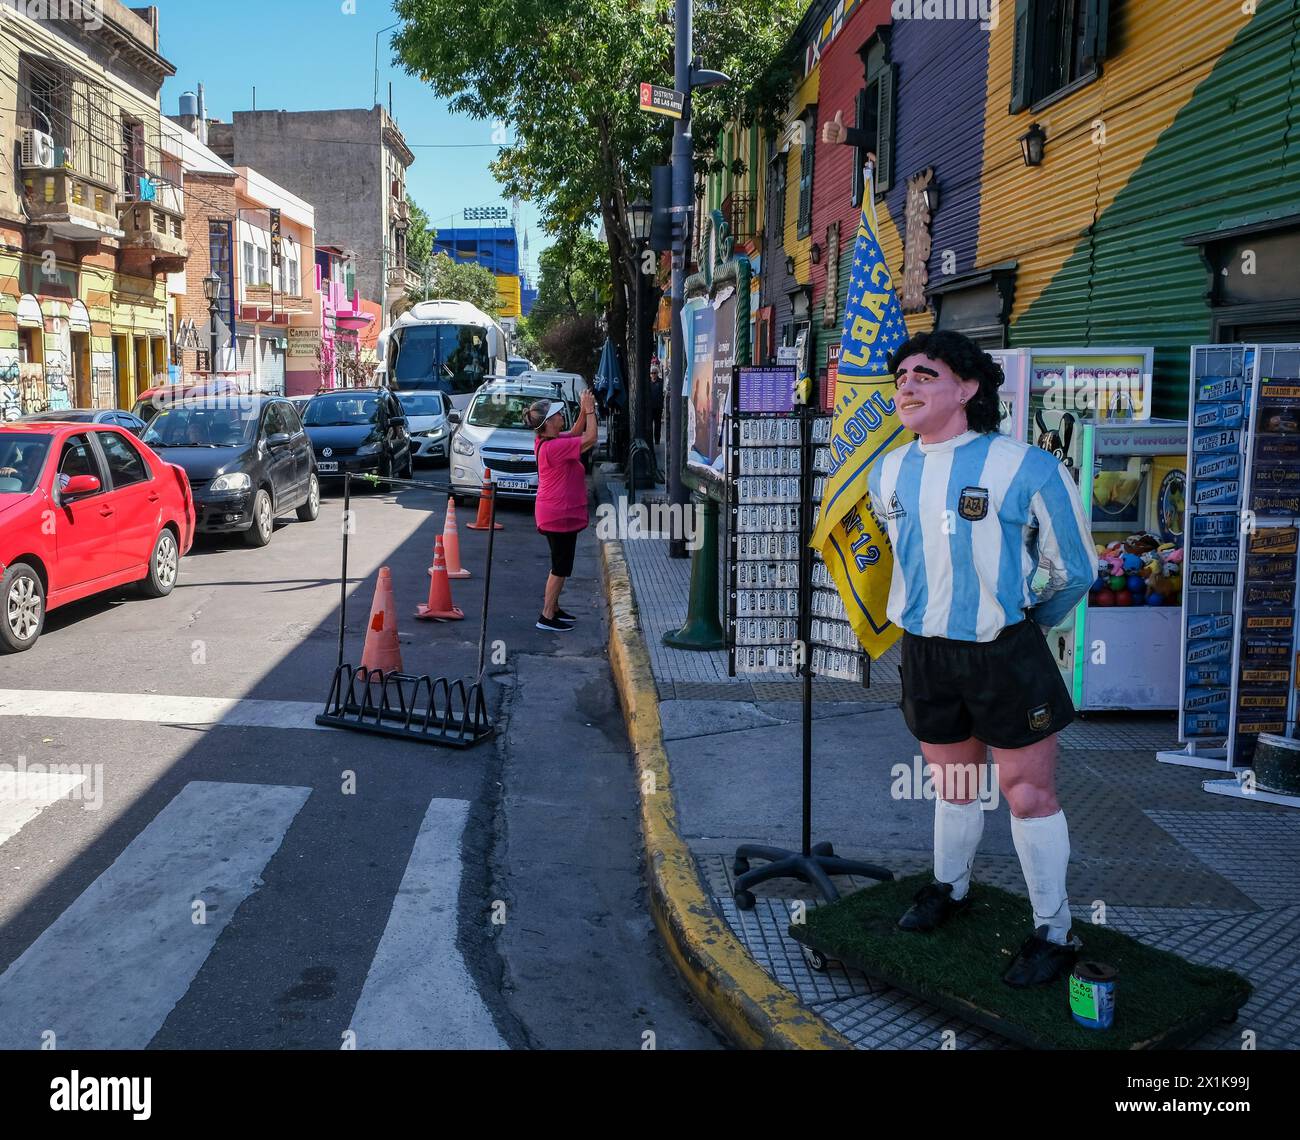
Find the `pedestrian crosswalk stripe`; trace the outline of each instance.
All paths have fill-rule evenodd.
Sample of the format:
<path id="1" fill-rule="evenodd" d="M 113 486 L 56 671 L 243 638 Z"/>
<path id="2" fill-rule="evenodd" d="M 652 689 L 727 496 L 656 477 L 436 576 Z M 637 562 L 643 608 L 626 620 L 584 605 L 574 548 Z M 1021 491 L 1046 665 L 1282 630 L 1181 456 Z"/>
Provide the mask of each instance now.
<path id="1" fill-rule="evenodd" d="M 461 866 L 460 844 L 470 805 L 465 801 L 434 798 L 424 816 L 380 942 L 367 975 L 350 1024 L 358 1049 L 502 1049 L 506 1047 L 464 963 L 457 944 L 457 921 Z"/>
<path id="2" fill-rule="evenodd" d="M 78 788 L 86 779 L 86 775 L 39 771 L 11 770 L 0 766 L 0 844 L 5 843 L 48 806 Z"/>
<path id="3" fill-rule="evenodd" d="M 147 694 L 45 690 L 0 689 L 0 716 L 39 717 L 134 721 L 169 724 L 310 729 L 328 730 L 314 723 L 314 717 L 324 709 L 322 702 L 220 698 Z"/>
<path id="4" fill-rule="evenodd" d="M 37 1048 L 48 1042 L 60 1049 L 144 1049 L 186 991 L 239 906 L 261 882 L 259 878 L 312 790 L 302 787 L 195 781 L 187 784 L 89 887 L 0 975 L 0 1049 Z"/>

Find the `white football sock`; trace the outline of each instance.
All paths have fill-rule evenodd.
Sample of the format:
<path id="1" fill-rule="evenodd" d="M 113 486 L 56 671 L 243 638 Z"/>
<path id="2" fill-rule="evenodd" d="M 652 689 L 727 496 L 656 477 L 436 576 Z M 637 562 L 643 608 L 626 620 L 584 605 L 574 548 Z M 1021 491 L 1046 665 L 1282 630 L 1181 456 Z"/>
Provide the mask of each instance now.
<path id="1" fill-rule="evenodd" d="M 934 833 L 934 874 L 937 881 L 953 885 L 951 897 L 954 901 L 964 898 L 969 888 L 972 864 L 983 833 L 984 813 L 979 800 L 973 800 L 966 804 L 958 804 L 936 797 Z"/>
<path id="2" fill-rule="evenodd" d="M 1011 815 L 1011 833 L 1031 900 L 1035 930 L 1044 925 L 1048 927 L 1048 941 L 1059 944 L 1067 943 L 1072 921 L 1066 888 L 1066 876 L 1070 850 L 1068 831 L 1063 810 L 1047 817 L 1021 818 Z"/>

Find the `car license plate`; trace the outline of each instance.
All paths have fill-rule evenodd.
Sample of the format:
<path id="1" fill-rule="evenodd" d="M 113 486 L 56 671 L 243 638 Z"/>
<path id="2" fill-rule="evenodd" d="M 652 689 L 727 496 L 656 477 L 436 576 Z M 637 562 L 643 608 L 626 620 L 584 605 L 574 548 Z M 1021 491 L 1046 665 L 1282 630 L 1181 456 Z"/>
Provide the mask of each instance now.
<path id="1" fill-rule="evenodd" d="M 533 489 L 531 482 L 524 479 L 509 479 L 503 478 L 495 481 L 497 486 L 503 490 L 515 490 L 524 491 Z"/>
<path id="2" fill-rule="evenodd" d="M 338 463 L 335 461 L 322 461 L 317 464 L 319 472 L 324 473 L 336 473 L 338 470 Z"/>

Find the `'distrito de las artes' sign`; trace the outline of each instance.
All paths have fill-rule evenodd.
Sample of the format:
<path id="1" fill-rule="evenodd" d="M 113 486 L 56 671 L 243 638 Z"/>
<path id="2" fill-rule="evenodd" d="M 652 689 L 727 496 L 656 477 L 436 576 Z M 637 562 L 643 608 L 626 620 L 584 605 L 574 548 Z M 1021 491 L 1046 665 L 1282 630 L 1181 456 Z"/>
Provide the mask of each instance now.
<path id="1" fill-rule="evenodd" d="M 679 119 L 682 117 L 684 106 L 684 95 L 674 89 L 649 83 L 640 83 L 640 108 L 645 111 Z"/>

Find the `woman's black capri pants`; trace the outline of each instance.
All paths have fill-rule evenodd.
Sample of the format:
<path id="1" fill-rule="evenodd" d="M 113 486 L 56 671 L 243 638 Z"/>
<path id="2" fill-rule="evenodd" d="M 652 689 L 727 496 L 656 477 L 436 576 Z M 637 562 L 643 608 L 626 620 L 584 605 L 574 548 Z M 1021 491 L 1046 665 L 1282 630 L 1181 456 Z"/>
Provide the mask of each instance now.
<path id="1" fill-rule="evenodd" d="M 551 561 L 551 575 L 562 578 L 567 578 L 572 575 L 578 531 L 562 532 L 540 531 L 546 538 L 550 547 Z"/>

